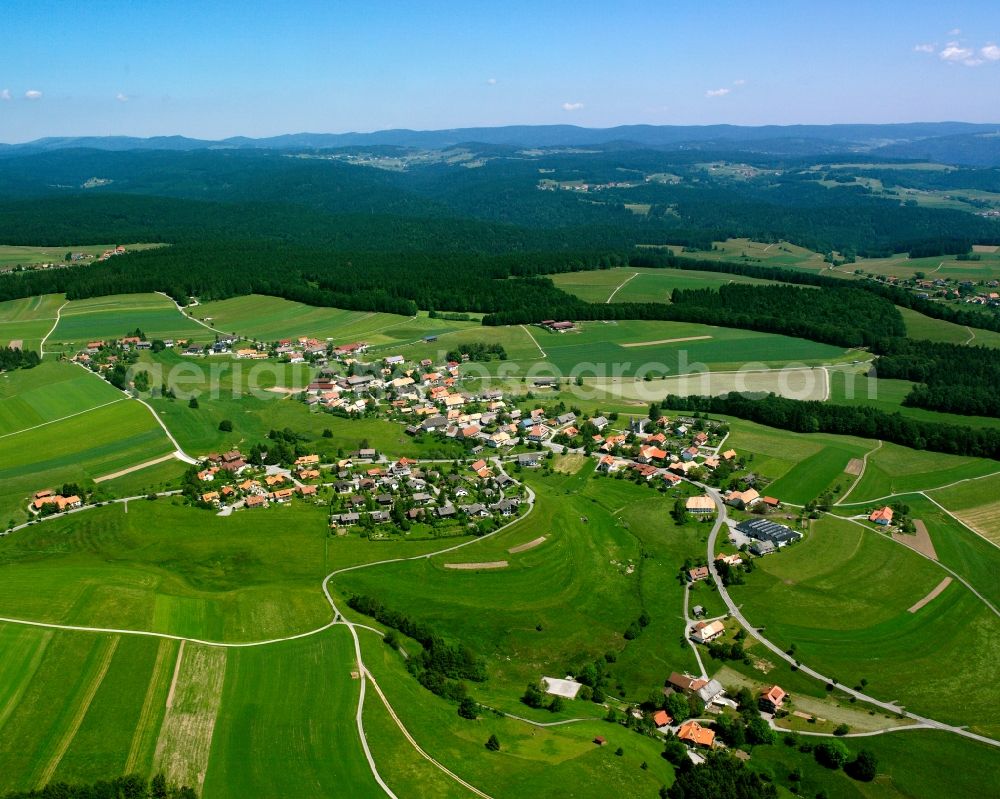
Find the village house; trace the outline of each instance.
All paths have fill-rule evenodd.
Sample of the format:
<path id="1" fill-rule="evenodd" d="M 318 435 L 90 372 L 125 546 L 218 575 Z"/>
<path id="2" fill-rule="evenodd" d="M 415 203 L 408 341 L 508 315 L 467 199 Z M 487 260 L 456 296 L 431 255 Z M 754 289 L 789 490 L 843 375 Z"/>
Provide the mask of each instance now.
<path id="1" fill-rule="evenodd" d="M 704 727 L 696 721 L 689 721 L 682 725 L 677 734 L 678 739 L 701 747 L 710 749 L 714 748 L 715 733 L 711 730 Z"/>
<path id="2" fill-rule="evenodd" d="M 729 491 L 726 495 L 726 504 L 741 509 L 748 509 L 760 501 L 761 496 L 755 489 L 751 488 L 744 491 Z"/>
<path id="3" fill-rule="evenodd" d="M 688 572 L 688 578 L 691 583 L 706 579 L 710 576 L 710 572 L 708 566 L 700 566 L 690 569 Z"/>
<path id="4" fill-rule="evenodd" d="M 777 685 L 773 685 L 762 692 L 758 700 L 758 707 L 764 712 L 773 714 L 780 710 L 787 694 L 782 688 Z"/>
<path id="5" fill-rule="evenodd" d="M 673 722 L 673 718 L 664 710 L 657 710 L 652 716 L 652 720 L 657 730 L 662 731 L 668 727 Z"/>
<path id="6" fill-rule="evenodd" d="M 245 508 L 250 508 L 267 507 L 267 497 L 258 494 L 254 494 L 247 497 L 244 502 Z"/>
<path id="7" fill-rule="evenodd" d="M 699 620 L 691 629 L 690 636 L 696 643 L 707 644 L 725 634 L 725 630 L 724 624 L 720 621 L 704 622 Z"/>
<path id="8" fill-rule="evenodd" d="M 893 509 L 887 506 L 874 510 L 868 517 L 870 521 L 883 526 L 886 526 L 892 523 L 893 515 Z"/>
<path id="9" fill-rule="evenodd" d="M 702 496 L 696 496 L 688 498 L 685 505 L 686 509 L 689 513 L 701 515 L 708 514 L 715 512 L 715 502 L 710 496 L 704 495 Z"/>

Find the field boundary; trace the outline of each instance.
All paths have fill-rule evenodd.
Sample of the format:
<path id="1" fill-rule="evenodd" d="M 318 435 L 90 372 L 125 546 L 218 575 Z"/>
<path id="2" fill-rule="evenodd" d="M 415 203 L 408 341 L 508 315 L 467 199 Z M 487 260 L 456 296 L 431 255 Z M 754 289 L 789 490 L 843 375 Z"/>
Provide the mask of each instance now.
<path id="1" fill-rule="evenodd" d="M 121 638 L 115 635 L 111 640 L 100 660 L 96 672 L 92 677 L 69 723 L 38 780 L 38 787 L 42 788 L 51 781 L 52 777 L 66 753 L 79 730 L 102 683 L 108 671 Z"/>

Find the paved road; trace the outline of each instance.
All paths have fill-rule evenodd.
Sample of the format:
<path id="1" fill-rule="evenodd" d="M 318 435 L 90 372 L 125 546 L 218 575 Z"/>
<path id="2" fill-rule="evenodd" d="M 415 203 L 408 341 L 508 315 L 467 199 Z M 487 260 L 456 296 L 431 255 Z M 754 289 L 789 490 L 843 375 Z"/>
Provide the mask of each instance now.
<path id="1" fill-rule="evenodd" d="M 762 635 L 742 613 L 731 597 L 716 568 L 714 559 L 715 545 L 719 531 L 724 526 L 727 514 L 727 509 L 718 491 L 707 486 L 700 485 L 715 502 L 717 510 L 717 518 L 708 539 L 707 548 L 707 558 L 711 574 L 717 585 L 720 595 L 725 602 L 732 618 L 736 619 L 750 635 L 777 656 L 794 666 L 801 672 L 825 683 L 832 684 L 839 690 L 862 701 L 890 713 L 901 714 L 928 728 L 949 732 L 996 747 L 1000 747 L 1000 741 L 974 733 L 964 728 L 937 721 L 908 711 L 896 703 L 885 702 L 837 682 L 817 671 L 797 661 L 778 646 Z"/>

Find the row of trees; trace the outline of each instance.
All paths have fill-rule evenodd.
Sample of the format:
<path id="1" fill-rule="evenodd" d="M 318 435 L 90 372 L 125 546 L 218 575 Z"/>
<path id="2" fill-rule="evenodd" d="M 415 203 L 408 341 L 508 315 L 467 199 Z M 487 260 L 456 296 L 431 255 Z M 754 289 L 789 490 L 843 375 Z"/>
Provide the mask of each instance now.
<path id="1" fill-rule="evenodd" d="M 195 790 L 187 786 L 177 787 L 168 783 L 162 772 L 150 780 L 135 774 L 126 775 L 108 780 L 101 780 L 88 784 L 71 784 L 63 782 L 50 783 L 39 789 L 11 792 L 4 794 L 3 799 L 198 799 Z"/>
<path id="2" fill-rule="evenodd" d="M 757 397 L 732 395 L 714 397 L 669 395 L 664 401 L 666 405 L 679 411 L 734 416 L 777 428 L 808 433 L 820 432 L 880 439 L 915 449 L 996 459 L 1000 459 L 1000 428 L 979 428 L 913 419 L 898 413 L 889 413 L 870 406 L 843 406 L 814 401 L 793 400 L 771 394 Z"/>

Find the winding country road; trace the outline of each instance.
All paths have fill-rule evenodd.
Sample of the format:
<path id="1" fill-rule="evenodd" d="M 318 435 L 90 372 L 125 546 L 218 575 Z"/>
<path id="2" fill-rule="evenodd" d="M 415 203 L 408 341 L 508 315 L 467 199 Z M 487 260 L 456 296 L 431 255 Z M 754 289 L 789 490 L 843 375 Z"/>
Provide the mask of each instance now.
<path id="1" fill-rule="evenodd" d="M 995 747 L 1000 747 L 1000 740 L 977 734 L 961 727 L 951 725 L 913 713 L 894 703 L 883 701 L 837 682 L 793 658 L 759 632 L 743 614 L 731 597 L 716 568 L 714 556 L 716 542 L 719 532 L 726 523 L 727 515 L 726 507 L 718 491 L 707 486 L 700 485 L 713 500 L 717 510 L 717 518 L 707 541 L 707 558 L 711 574 L 728 609 L 731 617 L 737 620 L 749 634 L 774 654 L 797 668 L 801 672 L 827 684 L 831 684 L 848 695 L 893 714 L 899 714 L 911 719 L 924 727 L 952 733 Z"/>
<path id="2" fill-rule="evenodd" d="M 337 606 L 329 588 L 331 581 L 340 574 L 387 564 L 426 559 L 456 551 L 495 536 L 528 517 L 535 508 L 536 495 L 529 486 L 510 478 L 514 483 L 524 487 L 528 511 L 489 533 L 431 552 L 413 556 L 392 558 L 350 566 L 335 570 L 324 577 L 321 584 L 322 592 L 333 613 L 331 621 L 313 629 L 288 636 L 248 642 L 221 642 L 153 631 L 131 629 L 50 623 L 9 617 L 0 617 L 0 623 L 48 629 L 103 634 L 126 635 L 172 640 L 219 648 L 236 649 L 266 646 L 311 637 L 339 625 L 345 626 L 352 636 L 361 684 L 356 715 L 356 723 L 363 751 L 374 779 L 390 799 L 399 799 L 381 776 L 370 750 L 363 722 L 363 712 L 367 684 L 369 680 L 397 727 L 420 755 L 453 780 L 483 799 L 493 798 L 453 772 L 426 752 L 409 733 L 364 663 L 357 629 L 376 630 L 364 624 L 351 622 L 344 617 Z M 499 457 L 492 460 L 500 475 L 508 476 Z M 91 505 L 48 518 L 82 512 L 98 506 Z M 143 497 L 119 498 L 111 502 L 123 503 Z M 11 528 L 11 532 L 30 526 L 33 521 Z M 165 492 L 159 496 L 173 495 L 180 492 Z"/>

